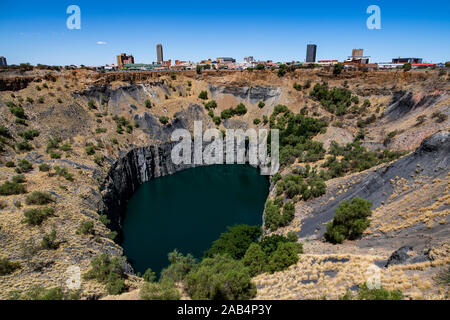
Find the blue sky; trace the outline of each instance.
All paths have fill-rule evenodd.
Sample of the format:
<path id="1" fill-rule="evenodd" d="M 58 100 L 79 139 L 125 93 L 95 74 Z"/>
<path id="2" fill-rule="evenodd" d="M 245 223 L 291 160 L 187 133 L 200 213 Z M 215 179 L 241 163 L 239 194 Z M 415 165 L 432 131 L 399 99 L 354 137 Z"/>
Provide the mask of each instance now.
<path id="1" fill-rule="evenodd" d="M 344 59 L 351 54 L 351 48 L 363 48 L 374 62 L 389 61 L 394 57 L 405 56 L 423 57 L 426 61 L 438 62 L 450 60 L 450 0 L 410 1 L 280 1 L 154 1 L 78 0 L 38 1 L 2 0 L 0 15 L 0 56 L 5 56 L 10 64 L 22 63 L 60 65 L 74 64 L 97 65 L 115 63 L 115 56 L 122 52 L 133 54 L 136 62 L 149 63 L 156 60 L 156 43 L 162 43 L 164 48 L 164 59 L 197 60 L 230 55 L 240 61 L 244 56 L 252 55 L 257 59 L 279 61 L 304 60 L 307 43 L 318 44 L 317 59 Z M 66 26 L 66 9 L 71 3 L 81 7 L 81 30 L 69 30 Z M 381 8 L 381 30 L 370 30 L 366 28 L 367 7 L 374 4 Z M 107 43 L 99 46 L 98 41 Z"/>

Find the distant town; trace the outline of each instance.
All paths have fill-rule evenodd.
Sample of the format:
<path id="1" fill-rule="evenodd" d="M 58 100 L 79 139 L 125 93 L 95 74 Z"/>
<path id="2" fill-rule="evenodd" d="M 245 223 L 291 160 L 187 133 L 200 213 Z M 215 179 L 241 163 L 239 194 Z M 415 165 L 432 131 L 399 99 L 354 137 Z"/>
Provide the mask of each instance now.
<path id="1" fill-rule="evenodd" d="M 238 62 L 232 57 L 218 57 L 214 59 L 210 58 L 196 62 L 191 61 L 164 59 L 162 44 L 156 44 L 156 53 L 157 61 L 150 63 L 135 63 L 135 59 L 133 55 L 124 53 L 116 56 L 116 64 L 108 64 L 100 66 L 75 66 L 77 65 L 64 66 L 67 68 L 78 68 L 82 67 L 103 72 L 112 71 L 171 71 L 194 70 L 200 71 L 203 70 L 250 70 L 254 69 L 261 70 L 265 69 L 297 68 L 333 67 L 339 64 L 343 68 L 363 70 L 386 69 L 396 69 L 405 68 L 412 69 L 437 68 L 450 67 L 450 62 L 432 63 L 423 62 L 423 58 L 411 57 L 397 57 L 388 62 L 370 62 L 370 56 L 364 56 L 364 49 L 353 49 L 351 54 L 345 61 L 332 60 L 320 60 L 316 61 L 317 45 L 313 44 L 308 44 L 306 50 L 306 58 L 303 62 L 299 61 L 281 62 L 275 62 L 271 60 L 258 60 L 251 56 L 244 57 L 242 62 Z M 8 65 L 5 57 L 0 57 L 0 68 L 6 68 Z M 11 68 L 18 67 L 29 66 L 29 64 L 22 64 L 19 66 L 10 66 Z"/>

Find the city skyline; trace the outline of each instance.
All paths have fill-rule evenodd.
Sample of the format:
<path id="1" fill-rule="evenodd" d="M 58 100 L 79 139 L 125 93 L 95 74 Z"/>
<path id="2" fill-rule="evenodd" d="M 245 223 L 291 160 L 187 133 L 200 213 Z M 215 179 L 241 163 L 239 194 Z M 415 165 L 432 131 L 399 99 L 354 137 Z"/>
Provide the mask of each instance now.
<path id="1" fill-rule="evenodd" d="M 308 43 L 317 44 L 317 60 L 337 59 L 342 62 L 350 55 L 353 48 L 364 48 L 366 54 L 371 56 L 371 62 L 385 62 L 397 57 L 420 57 L 429 62 L 447 62 L 450 44 L 446 35 L 450 30 L 450 4 L 445 1 L 429 1 L 425 7 L 419 1 L 397 2 L 380 1 L 376 4 L 381 8 L 381 30 L 369 30 L 365 24 L 369 15 L 365 12 L 370 3 L 342 4 L 326 1 L 319 7 L 313 4 L 283 1 L 276 6 L 267 2 L 248 2 L 244 5 L 232 1 L 218 12 L 215 8 L 221 5 L 212 2 L 198 1 L 188 4 L 176 1 L 167 9 L 154 2 L 134 2 L 132 6 L 124 6 L 118 1 L 99 1 L 94 3 L 82 0 L 75 3 L 81 8 L 81 30 L 69 30 L 66 26 L 66 9 L 72 3 L 57 1 L 44 1 L 37 3 L 25 1 L 14 2 L 6 0 L 0 14 L 0 35 L 3 40 L 0 46 L 0 55 L 8 58 L 8 64 L 30 63 L 34 65 L 38 63 L 53 65 L 102 65 L 115 63 L 115 57 L 123 51 L 134 56 L 137 63 L 149 63 L 157 60 L 155 46 L 160 43 L 164 46 L 165 59 L 198 61 L 222 56 L 235 58 L 241 62 L 245 56 L 254 56 L 256 60 L 291 61 L 305 61 L 305 50 Z"/>

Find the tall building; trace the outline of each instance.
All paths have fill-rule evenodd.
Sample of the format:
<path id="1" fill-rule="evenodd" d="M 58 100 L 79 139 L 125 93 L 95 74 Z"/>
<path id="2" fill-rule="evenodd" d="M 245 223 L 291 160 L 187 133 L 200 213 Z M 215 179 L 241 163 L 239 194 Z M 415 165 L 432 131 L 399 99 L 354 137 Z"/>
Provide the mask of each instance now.
<path id="1" fill-rule="evenodd" d="M 355 58 L 359 58 L 363 57 L 363 49 L 353 49 L 352 52 L 352 57 Z"/>
<path id="2" fill-rule="evenodd" d="M 134 58 L 132 55 L 128 56 L 124 53 L 121 53 L 121 55 L 118 55 L 117 58 L 117 62 L 118 68 L 122 68 L 124 64 L 134 64 Z"/>
<path id="3" fill-rule="evenodd" d="M 309 63 L 315 63 L 316 59 L 316 57 L 317 45 L 313 44 L 309 44 L 307 45 L 306 62 Z"/>
<path id="4" fill-rule="evenodd" d="M 7 62 L 5 57 L 1 56 L 0 59 L 0 67 L 3 66 L 7 66 Z"/>
<path id="5" fill-rule="evenodd" d="M 352 56 L 351 56 L 345 61 L 358 64 L 368 64 L 369 62 L 370 57 L 368 56 L 364 56 L 364 49 L 352 49 Z"/>
<path id="6" fill-rule="evenodd" d="M 248 57 L 244 57 L 244 62 L 249 63 L 253 63 L 255 61 L 253 56 L 246 56 Z"/>
<path id="7" fill-rule="evenodd" d="M 161 44 L 157 44 L 156 47 L 157 57 L 157 61 L 158 63 L 162 63 L 164 61 L 163 56 L 163 49 Z"/>

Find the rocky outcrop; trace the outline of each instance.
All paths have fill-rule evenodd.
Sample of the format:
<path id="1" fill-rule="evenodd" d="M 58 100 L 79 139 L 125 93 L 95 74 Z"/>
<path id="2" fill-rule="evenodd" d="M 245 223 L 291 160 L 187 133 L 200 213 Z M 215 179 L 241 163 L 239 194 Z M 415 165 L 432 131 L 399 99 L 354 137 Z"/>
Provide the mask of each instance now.
<path id="1" fill-rule="evenodd" d="M 74 98 L 83 98 L 87 100 L 93 99 L 97 104 L 97 106 L 101 106 L 104 99 L 107 102 L 109 111 L 120 112 L 121 107 L 136 103 L 144 105 L 145 100 L 149 100 L 153 103 L 158 103 L 163 100 L 164 95 L 171 95 L 171 91 L 164 81 L 154 81 L 152 82 L 148 82 L 137 84 L 124 85 L 114 88 L 111 85 L 107 84 L 99 86 L 90 86 L 86 89 L 81 91 L 75 92 L 72 94 Z"/>
<path id="2" fill-rule="evenodd" d="M 391 101 L 389 105 L 384 113 L 384 115 L 388 120 L 393 121 L 397 120 L 402 117 L 414 110 L 421 107 L 427 107 L 436 103 L 436 102 L 440 97 L 440 95 L 425 95 L 419 99 L 415 99 L 413 92 L 399 91 L 394 93 Z"/>
<path id="3" fill-rule="evenodd" d="M 411 264 L 429 261 L 430 259 L 427 254 L 417 255 L 415 253 L 412 246 L 404 246 L 393 252 L 391 256 L 389 258 L 385 266 L 386 267 L 393 265 L 406 264 Z"/>
<path id="4" fill-rule="evenodd" d="M 21 77 L 1 78 L 0 81 L 0 91 L 18 91 L 23 89 L 27 87 L 29 83 L 35 80 L 35 77 Z"/>
<path id="5" fill-rule="evenodd" d="M 172 162 L 171 157 L 171 151 L 175 143 L 164 144 L 138 148 L 133 149 L 121 157 L 111 166 L 106 179 L 100 189 L 103 196 L 103 201 L 104 205 L 103 210 L 108 216 L 111 221 L 111 228 L 120 232 L 122 223 L 122 216 L 127 202 L 139 186 L 143 183 L 155 178 L 172 174 L 176 172 L 194 166 L 182 164 L 177 165 Z"/>
<path id="6" fill-rule="evenodd" d="M 332 195 L 334 199 L 324 204 L 322 198 L 317 199 L 307 202 L 312 206 L 312 210 L 302 221 L 302 226 L 298 236 L 303 237 L 316 236 L 319 238 L 323 235 L 326 229 L 325 224 L 333 219 L 334 211 L 341 201 L 346 200 L 350 200 L 357 196 L 373 202 L 372 210 L 382 205 L 383 202 L 388 200 L 394 189 L 391 183 L 392 179 L 404 178 L 407 182 L 414 179 L 411 175 L 419 170 L 422 176 L 437 177 L 446 176 L 450 165 L 450 132 L 444 131 L 435 134 L 425 139 L 416 151 L 386 166 L 364 172 L 359 175 L 352 178 L 355 182 L 349 191 L 341 194 L 338 189 L 330 188 L 326 191 L 328 196 Z"/>
<path id="7" fill-rule="evenodd" d="M 259 101 L 266 101 L 278 98 L 281 94 L 281 88 L 277 87 L 263 87 L 259 86 L 251 87 L 227 86 L 218 86 L 210 85 L 209 88 L 212 94 L 213 98 L 226 94 L 231 95 L 239 99 L 244 100 L 248 100 L 252 103 L 255 103 Z"/>

